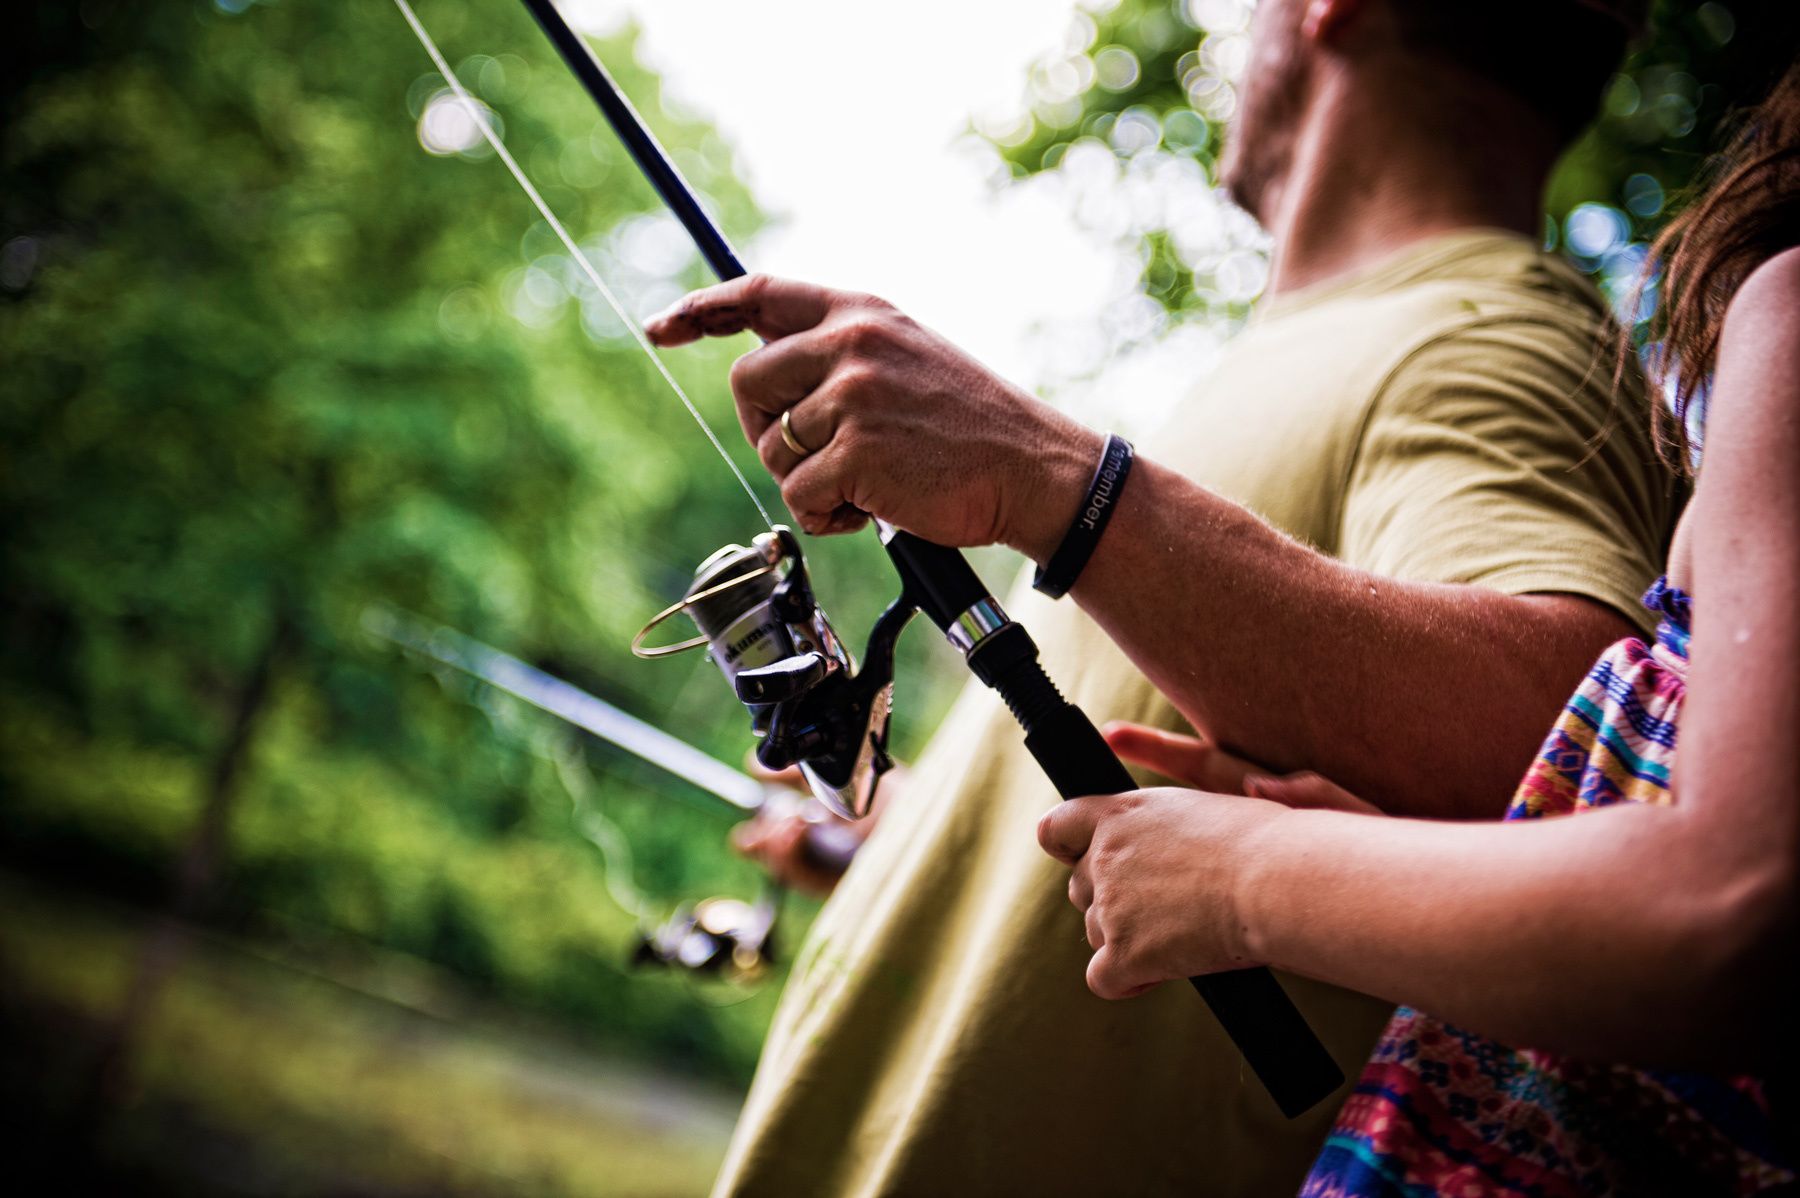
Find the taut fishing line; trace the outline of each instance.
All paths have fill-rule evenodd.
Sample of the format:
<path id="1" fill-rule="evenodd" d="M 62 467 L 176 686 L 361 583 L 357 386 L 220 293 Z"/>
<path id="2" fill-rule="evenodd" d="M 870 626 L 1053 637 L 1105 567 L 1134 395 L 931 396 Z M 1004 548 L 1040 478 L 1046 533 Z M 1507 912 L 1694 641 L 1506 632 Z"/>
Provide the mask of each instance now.
<path id="1" fill-rule="evenodd" d="M 407 0 L 393 0 L 419 42 L 481 134 L 563 244 L 579 268 L 623 324 L 707 438 L 756 509 L 764 524 L 773 531 L 774 523 L 742 471 L 726 451 L 724 445 L 652 345 L 637 321 L 631 316 L 491 127 L 484 106 L 466 89 Z"/>

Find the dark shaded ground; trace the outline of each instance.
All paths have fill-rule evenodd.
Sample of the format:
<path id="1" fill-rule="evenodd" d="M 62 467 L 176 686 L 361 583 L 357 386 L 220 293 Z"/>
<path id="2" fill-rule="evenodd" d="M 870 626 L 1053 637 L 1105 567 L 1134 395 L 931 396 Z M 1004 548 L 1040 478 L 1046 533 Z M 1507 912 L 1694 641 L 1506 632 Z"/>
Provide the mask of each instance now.
<path id="1" fill-rule="evenodd" d="M 149 923 L 142 915 L 0 873 L 0 1146 L 13 1192 L 217 1195 L 690 1195 L 704 1192 L 722 1152 L 737 1100 L 731 1093 L 600 1056 L 561 1029 L 526 1025 L 459 992 L 452 982 L 412 961 L 357 953 L 274 951 L 208 936 L 190 937 L 184 959 L 148 1019 L 125 1072 L 126 1085 L 96 1127 L 74 1116 L 104 1023 L 116 1011 L 130 960 Z"/>

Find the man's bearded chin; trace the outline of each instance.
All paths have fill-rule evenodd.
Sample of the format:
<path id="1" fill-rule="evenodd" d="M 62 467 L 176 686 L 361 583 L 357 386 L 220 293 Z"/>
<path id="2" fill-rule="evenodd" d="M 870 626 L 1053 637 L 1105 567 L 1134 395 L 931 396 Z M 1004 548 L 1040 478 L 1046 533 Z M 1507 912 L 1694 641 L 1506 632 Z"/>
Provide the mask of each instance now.
<path id="1" fill-rule="evenodd" d="M 1269 216 L 1263 210 L 1269 187 L 1279 168 L 1274 159 L 1278 157 L 1271 143 L 1279 138 L 1258 139 L 1257 133 L 1262 126 L 1246 109 L 1241 111 L 1228 128 L 1219 168 L 1219 182 L 1235 204 L 1266 225 Z"/>
<path id="2" fill-rule="evenodd" d="M 1292 57 L 1269 56 L 1253 64 L 1253 70 L 1240 87 L 1238 107 L 1227 128 L 1219 169 L 1219 181 L 1232 200 L 1266 228 L 1275 214 L 1272 209 L 1279 201 L 1279 192 L 1292 168 L 1299 132 L 1306 113 L 1307 74 Z"/>
<path id="3" fill-rule="evenodd" d="M 1253 155 L 1246 150 L 1240 121 L 1233 120 L 1226 133 L 1224 149 L 1219 162 L 1219 182 L 1234 204 L 1262 220 L 1256 208 L 1262 188 L 1256 182 L 1256 172 L 1249 160 Z"/>

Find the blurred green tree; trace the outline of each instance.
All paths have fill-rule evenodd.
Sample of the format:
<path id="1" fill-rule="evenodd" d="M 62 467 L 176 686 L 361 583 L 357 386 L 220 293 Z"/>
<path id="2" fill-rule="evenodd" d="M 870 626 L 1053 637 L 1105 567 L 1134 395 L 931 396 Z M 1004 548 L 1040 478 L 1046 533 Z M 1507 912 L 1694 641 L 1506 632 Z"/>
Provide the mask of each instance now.
<path id="1" fill-rule="evenodd" d="M 392 6 L 207 0 L 151 6 L 96 0 L 33 9 L 24 41 L 34 50 L 3 85 L 0 215 L 0 343 L 10 374 L 0 398 L 0 660 L 0 823 L 10 860 L 74 870 L 126 894 L 152 894 L 188 845 L 185 870 L 221 871 L 217 919 L 354 934 L 441 961 L 524 1003 L 579 1016 L 607 1033 L 744 1073 L 755 1054 L 764 1006 L 722 1011 L 672 983 L 625 983 L 630 920 L 611 903 L 597 856 L 573 823 L 562 735 L 503 701 L 436 680 L 363 634 L 372 603 L 413 610 L 549 664 L 727 757 L 742 751 L 743 713 L 696 659 L 657 671 L 627 665 L 629 635 L 722 539 L 749 537 L 761 522 L 650 367 L 477 137 Z M 437 3 L 419 7 L 549 201 L 641 312 L 701 281 L 698 260 L 518 6 Z M 637 865 L 657 895 L 752 881 L 728 856 L 718 814 L 667 804 L 672 784 L 597 753 L 608 809 L 642 850 Z M 759 221 L 717 134 L 664 105 L 625 28 L 601 52 L 733 234 Z M 732 426 L 720 352 L 680 364 L 715 423 Z"/>
<path id="2" fill-rule="evenodd" d="M 1182 211 L 1181 190 L 1212 187 L 1221 137 L 1235 107 L 1234 79 L 1247 58 L 1251 0 L 1082 0 L 1062 48 L 1031 69 L 1027 107 L 1009 118 L 981 123 L 977 130 L 998 148 L 1013 178 L 1068 175 L 1078 198 L 1086 181 L 1107 189 L 1147 182 L 1155 202 L 1103 207 L 1097 231 L 1133 246 L 1141 263 L 1140 286 L 1167 313 L 1157 330 L 1182 321 L 1242 318 L 1261 284 L 1260 240 L 1243 214 Z M 1620 299 L 1643 261 L 1643 243 L 1658 228 L 1671 198 L 1687 185 L 1728 109 L 1771 80 L 1791 49 L 1795 12 L 1790 0 L 1657 0 L 1652 34 L 1634 49 L 1611 85 L 1595 125 L 1564 157 L 1547 190 L 1546 243 L 1563 249 Z"/>

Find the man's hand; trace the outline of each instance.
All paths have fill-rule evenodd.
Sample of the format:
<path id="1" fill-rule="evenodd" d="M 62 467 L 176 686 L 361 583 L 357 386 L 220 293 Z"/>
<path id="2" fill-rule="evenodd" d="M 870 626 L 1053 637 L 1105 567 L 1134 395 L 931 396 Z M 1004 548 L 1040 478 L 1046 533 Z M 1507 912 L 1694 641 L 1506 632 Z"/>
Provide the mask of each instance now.
<path id="1" fill-rule="evenodd" d="M 848 830 L 851 825 L 828 813 L 818 822 L 794 811 L 777 813 L 768 808 L 731 830 L 731 845 L 738 853 L 756 862 L 781 886 L 815 898 L 822 898 L 830 894 L 842 877 L 847 862 L 824 860 L 811 849 L 811 837 L 822 822 L 833 822 Z"/>
<path id="2" fill-rule="evenodd" d="M 816 534 L 852 531 L 875 515 L 933 542 L 958 547 L 1002 543 L 1042 561 L 1052 551 L 1072 518 L 1101 451 L 1102 438 L 1000 378 L 977 361 L 877 298 L 762 276 L 748 276 L 696 292 L 645 325 L 648 336 L 661 347 L 679 346 L 704 337 L 752 331 L 768 343 L 738 360 L 730 374 L 740 422 L 803 529 Z M 805 456 L 787 446 L 779 422 L 784 412 Z"/>
<path id="3" fill-rule="evenodd" d="M 761 866 L 777 884 L 817 899 L 832 893 L 861 843 L 873 830 L 884 807 L 904 780 L 905 766 L 894 766 L 881 778 L 870 814 L 860 821 L 845 821 L 814 802 L 798 767 L 772 772 L 761 766 L 751 754 L 747 764 L 748 771 L 769 786 L 787 788 L 793 801 L 782 802 L 779 791 L 752 819 L 736 826 L 730 835 L 734 850 Z"/>

